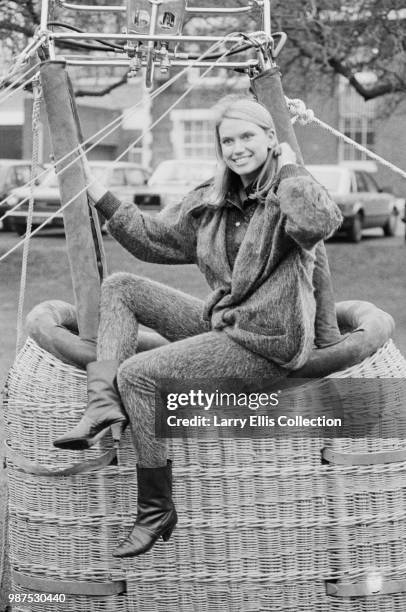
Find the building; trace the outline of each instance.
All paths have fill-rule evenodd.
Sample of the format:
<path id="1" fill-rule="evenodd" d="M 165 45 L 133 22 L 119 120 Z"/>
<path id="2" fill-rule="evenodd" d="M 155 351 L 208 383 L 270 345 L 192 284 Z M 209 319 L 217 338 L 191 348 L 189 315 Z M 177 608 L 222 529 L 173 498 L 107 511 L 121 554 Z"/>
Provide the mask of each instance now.
<path id="1" fill-rule="evenodd" d="M 208 157 L 214 155 L 210 107 L 223 95 L 234 92 L 247 92 L 248 80 L 246 76 L 218 71 L 199 81 L 199 69 L 192 69 L 187 77 L 183 77 L 159 96 L 152 98 L 146 90 L 141 76 L 114 90 L 107 96 L 78 98 L 78 107 L 85 138 L 90 137 L 125 111 L 123 123 L 94 148 L 89 157 L 93 159 L 113 159 L 120 155 L 154 169 L 160 161 L 171 158 Z M 406 102 L 398 104 L 390 113 L 385 98 L 366 102 L 343 80 L 338 80 L 335 91 L 317 92 L 311 94 L 304 100 L 318 118 L 401 168 L 405 168 L 406 152 Z M 17 92 L 0 110 L 0 157 L 30 158 L 32 138 L 31 118 L 32 102 L 30 95 Z M 295 129 L 306 163 L 339 163 L 345 161 L 368 161 L 367 156 L 327 131 L 313 124 L 305 126 L 295 125 Z M 379 164 L 376 179 L 381 186 L 391 188 L 397 195 L 406 196 L 406 181 L 399 175 Z M 45 162 L 49 160 L 49 142 L 44 115 L 41 128 L 43 133 L 40 157 Z M 161 120 L 162 115 L 176 102 L 185 89 L 194 83 L 196 87 Z M 154 123 L 155 127 L 142 137 L 147 126 Z M 162 85 L 162 77 L 157 73 L 157 86 Z M 94 145 L 95 137 L 89 141 Z"/>

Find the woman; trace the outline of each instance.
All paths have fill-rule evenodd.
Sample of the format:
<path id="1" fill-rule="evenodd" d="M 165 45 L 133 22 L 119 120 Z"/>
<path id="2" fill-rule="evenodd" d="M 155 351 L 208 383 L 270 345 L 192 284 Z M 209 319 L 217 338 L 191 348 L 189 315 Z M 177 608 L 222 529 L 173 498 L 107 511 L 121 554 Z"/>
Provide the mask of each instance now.
<path id="1" fill-rule="evenodd" d="M 135 556 L 148 551 L 158 538 L 168 539 L 178 520 L 172 498 L 171 466 L 164 441 L 154 437 L 154 407 L 155 393 L 162 379 L 230 378 L 242 380 L 279 378 L 304 365 L 313 346 L 314 336 L 315 303 L 312 279 L 316 243 L 331 235 L 341 222 L 340 212 L 323 188 L 313 180 L 304 168 L 296 165 L 295 154 L 286 142 L 279 145 L 271 116 L 265 108 L 250 98 L 227 97 L 219 104 L 215 132 L 219 169 L 215 178 L 191 192 L 176 206 L 166 208 L 156 217 L 145 216 L 131 203 L 121 203 L 88 174 L 89 194 L 99 211 L 109 220 L 108 227 L 113 236 L 137 258 L 150 262 L 170 264 L 197 263 L 213 291 L 205 303 L 166 286 L 126 273 L 115 274 L 105 281 L 102 288 L 98 345 L 98 361 L 88 366 L 89 405 L 79 425 L 54 444 L 63 448 L 87 448 L 113 424 L 117 428 L 125 426 L 128 415 L 138 456 L 138 501 L 136 522 L 128 537 L 113 554 L 118 557 Z M 138 323 L 149 326 L 170 342 L 147 352 L 137 353 Z"/>

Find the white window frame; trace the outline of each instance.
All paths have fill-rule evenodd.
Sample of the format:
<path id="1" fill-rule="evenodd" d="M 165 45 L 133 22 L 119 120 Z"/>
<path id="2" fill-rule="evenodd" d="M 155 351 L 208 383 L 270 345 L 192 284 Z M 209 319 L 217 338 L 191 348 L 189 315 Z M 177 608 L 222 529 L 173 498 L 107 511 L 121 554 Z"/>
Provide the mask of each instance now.
<path id="1" fill-rule="evenodd" d="M 204 109 L 198 109 L 178 109 L 171 112 L 170 117 L 172 124 L 171 138 L 174 154 L 174 158 L 181 159 L 187 157 L 185 150 L 185 140 L 184 121 L 213 121 L 214 116 L 212 110 L 208 108 Z"/>
<path id="2" fill-rule="evenodd" d="M 346 120 L 356 120 L 360 121 L 361 140 L 360 144 L 366 147 L 370 147 L 367 142 L 367 137 L 370 132 L 375 133 L 374 121 L 376 114 L 376 101 L 371 101 L 367 102 L 354 90 L 348 90 L 348 82 L 344 77 L 340 77 L 338 86 L 339 104 L 339 131 L 346 134 Z M 346 153 L 351 145 L 340 139 L 338 147 L 338 158 L 339 162 L 356 160 L 369 160 L 367 154 L 353 148 L 353 156 L 348 157 Z M 376 80 L 376 76 L 372 73 L 366 72 L 356 74 L 359 81 L 364 84 L 368 84 Z M 350 91 L 350 96 L 346 97 L 347 91 Z M 351 136 L 347 129 L 347 135 Z"/>

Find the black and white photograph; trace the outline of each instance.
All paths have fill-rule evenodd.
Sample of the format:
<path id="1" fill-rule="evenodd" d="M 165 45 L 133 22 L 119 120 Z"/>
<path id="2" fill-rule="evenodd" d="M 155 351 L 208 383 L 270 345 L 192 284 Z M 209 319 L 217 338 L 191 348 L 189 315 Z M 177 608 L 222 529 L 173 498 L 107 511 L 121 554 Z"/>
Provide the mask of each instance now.
<path id="1" fill-rule="evenodd" d="M 395 0 L 0 0 L 0 612 L 406 612 L 406 2 Z"/>

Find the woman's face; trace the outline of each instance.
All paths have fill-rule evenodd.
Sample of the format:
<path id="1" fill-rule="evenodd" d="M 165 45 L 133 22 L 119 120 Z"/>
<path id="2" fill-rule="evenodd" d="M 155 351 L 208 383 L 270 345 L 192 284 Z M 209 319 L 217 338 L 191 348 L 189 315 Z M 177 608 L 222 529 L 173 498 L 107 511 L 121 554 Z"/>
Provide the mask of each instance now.
<path id="1" fill-rule="evenodd" d="M 274 146 L 277 142 L 276 136 L 274 130 L 265 130 L 259 126 L 252 122 L 243 120 L 226 118 L 221 123 L 219 127 L 219 137 L 223 159 L 226 164 L 232 171 L 240 176 L 244 187 L 248 185 L 256 178 L 267 158 L 269 149 Z"/>

